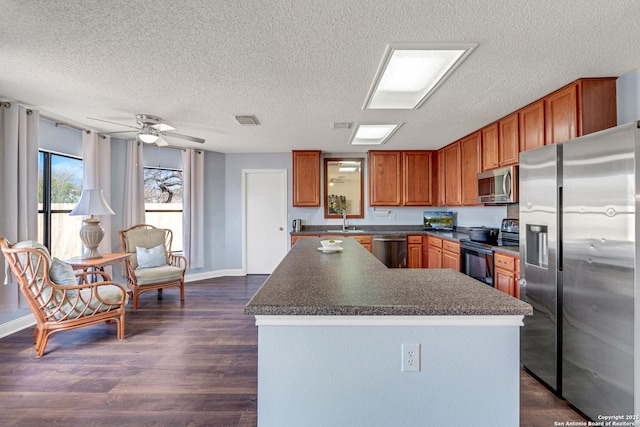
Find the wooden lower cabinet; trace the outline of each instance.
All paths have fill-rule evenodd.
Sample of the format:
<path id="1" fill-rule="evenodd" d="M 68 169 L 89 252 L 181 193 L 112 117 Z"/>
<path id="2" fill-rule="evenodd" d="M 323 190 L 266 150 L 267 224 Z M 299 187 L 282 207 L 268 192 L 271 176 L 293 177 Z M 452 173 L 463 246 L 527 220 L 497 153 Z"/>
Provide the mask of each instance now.
<path id="1" fill-rule="evenodd" d="M 427 264 L 428 268 L 449 268 L 460 272 L 460 246 L 458 242 L 451 241 L 432 236 L 428 236 L 427 240 L 428 244 L 427 255 Z"/>
<path id="2" fill-rule="evenodd" d="M 442 263 L 442 268 L 448 268 L 453 269 L 456 271 L 460 271 L 460 245 L 459 243 L 446 240 L 443 240 Z"/>
<path id="3" fill-rule="evenodd" d="M 372 252 L 372 235 L 360 235 L 356 236 L 348 235 L 349 236 L 341 235 L 328 235 L 324 234 L 322 235 L 295 235 L 291 236 L 291 246 L 293 246 L 299 239 L 304 238 L 314 238 L 333 239 L 337 239 L 341 240 L 349 237 L 353 238 L 359 242 L 362 246 L 370 252 Z"/>
<path id="4" fill-rule="evenodd" d="M 428 268 L 442 268 L 442 249 L 435 246 L 429 245 L 428 250 Z"/>
<path id="5" fill-rule="evenodd" d="M 359 242 L 366 249 L 370 252 L 372 252 L 372 236 L 370 235 L 359 235 L 357 236 L 348 236 L 353 238 Z"/>
<path id="6" fill-rule="evenodd" d="M 494 284 L 496 289 L 514 297 L 519 298 L 519 257 L 499 253 L 495 253 L 494 258 Z"/>
<path id="7" fill-rule="evenodd" d="M 423 248 L 422 237 L 424 236 L 418 235 L 408 235 L 407 238 L 407 264 L 408 268 L 423 268 Z"/>

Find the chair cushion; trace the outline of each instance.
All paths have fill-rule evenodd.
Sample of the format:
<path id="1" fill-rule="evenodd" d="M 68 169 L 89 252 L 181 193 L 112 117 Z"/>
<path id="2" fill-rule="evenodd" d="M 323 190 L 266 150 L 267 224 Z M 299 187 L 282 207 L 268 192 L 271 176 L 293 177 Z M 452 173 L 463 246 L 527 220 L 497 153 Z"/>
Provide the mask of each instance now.
<path id="1" fill-rule="evenodd" d="M 148 285 L 179 280 L 181 280 L 183 276 L 183 270 L 182 268 L 166 265 L 165 266 L 134 270 L 138 285 Z"/>
<path id="2" fill-rule="evenodd" d="M 165 246 L 166 231 L 163 229 L 148 229 L 140 228 L 127 231 L 125 235 L 126 252 L 131 253 L 131 255 L 129 259 L 133 268 L 136 269 L 138 265 L 136 250 L 137 247 L 140 247 L 149 249 L 160 245 Z M 169 264 L 169 254 L 166 252 L 170 249 L 165 247 L 165 257 L 166 259 L 165 264 Z"/>
<path id="3" fill-rule="evenodd" d="M 68 318 L 76 318 L 82 315 L 89 315 L 95 312 L 102 312 L 107 310 L 110 306 L 102 305 L 101 307 L 101 302 L 95 298 L 91 300 L 92 294 L 92 289 L 81 289 L 75 308 L 68 300 L 63 304 L 61 312 L 68 313 Z M 118 285 L 114 284 L 112 285 L 106 285 L 98 287 L 97 291 L 100 297 L 107 303 L 115 303 L 119 301 L 123 295 L 124 289 Z M 129 297 L 125 291 L 125 299 L 124 304 L 127 304 Z M 62 315 L 56 315 L 56 318 L 60 319 Z"/>
<path id="4" fill-rule="evenodd" d="M 51 265 L 49 271 L 49 277 L 52 282 L 58 285 L 67 286 L 72 286 L 77 285 L 77 281 L 75 273 L 71 265 L 60 260 L 54 257 L 52 260 Z"/>

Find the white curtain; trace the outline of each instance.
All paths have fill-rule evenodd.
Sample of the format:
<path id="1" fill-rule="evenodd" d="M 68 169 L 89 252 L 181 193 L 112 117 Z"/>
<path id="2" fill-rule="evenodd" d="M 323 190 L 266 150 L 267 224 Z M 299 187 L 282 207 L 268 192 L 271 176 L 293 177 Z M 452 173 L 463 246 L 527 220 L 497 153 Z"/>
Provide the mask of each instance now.
<path id="1" fill-rule="evenodd" d="M 111 207 L 110 155 L 110 136 L 99 135 L 95 132 L 91 131 L 83 131 L 82 135 L 83 145 L 83 189 L 94 189 L 103 190 L 104 196 L 107 202 Z M 100 225 L 105 229 L 105 235 L 98 249 L 101 253 L 112 253 L 111 230 L 111 215 L 100 216 Z"/>
<path id="2" fill-rule="evenodd" d="M 5 237 L 12 243 L 23 240 L 38 240 L 37 220 L 38 202 L 37 196 L 38 188 L 38 150 L 39 128 L 39 112 L 13 103 L 0 101 L 0 237 Z M 12 311 L 18 308 L 20 304 L 17 287 L 4 287 L 0 293 L 0 312 Z M 0 262 L 0 277 L 4 279 L 5 275 L 5 264 Z"/>
<path id="3" fill-rule="evenodd" d="M 183 167 L 183 251 L 189 263 L 189 268 L 204 268 L 204 204 L 204 155 L 203 151 L 188 149 L 182 153 Z"/>
<path id="4" fill-rule="evenodd" d="M 122 229 L 126 229 L 137 224 L 145 224 L 144 183 L 144 175 L 143 152 L 142 143 L 136 139 L 127 140 L 127 153 L 126 160 L 125 181 L 123 215 Z"/>

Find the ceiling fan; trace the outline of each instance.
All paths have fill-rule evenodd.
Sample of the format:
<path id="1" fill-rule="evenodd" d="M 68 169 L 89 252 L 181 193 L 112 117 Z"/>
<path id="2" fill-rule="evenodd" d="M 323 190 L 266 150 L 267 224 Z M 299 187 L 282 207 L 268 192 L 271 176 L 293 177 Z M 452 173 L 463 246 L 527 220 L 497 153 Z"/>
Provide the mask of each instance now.
<path id="1" fill-rule="evenodd" d="M 171 132 L 174 128 L 168 124 L 164 123 L 160 117 L 144 114 L 136 114 L 136 122 L 138 126 L 133 126 L 96 118 L 86 117 L 89 119 L 124 126 L 135 129 L 138 138 L 141 142 L 149 144 L 155 143 L 159 146 L 167 146 L 171 145 L 162 137 L 165 136 L 182 139 L 198 143 L 205 143 L 204 139 Z M 117 133 L 132 132 L 134 131 L 120 131 L 111 133 Z"/>

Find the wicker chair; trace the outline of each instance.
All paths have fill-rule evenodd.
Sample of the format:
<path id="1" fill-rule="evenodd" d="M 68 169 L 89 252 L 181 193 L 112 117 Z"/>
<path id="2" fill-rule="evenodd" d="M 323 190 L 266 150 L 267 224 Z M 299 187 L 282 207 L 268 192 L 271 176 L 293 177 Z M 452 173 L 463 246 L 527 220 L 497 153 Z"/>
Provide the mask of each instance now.
<path id="1" fill-rule="evenodd" d="M 184 278 L 187 262 L 186 257 L 172 254 L 171 249 L 173 235 L 171 230 L 158 228 L 147 224 L 139 224 L 119 232 L 123 251 L 132 255 L 126 260 L 126 270 L 127 286 L 132 295 L 134 309 L 138 309 L 139 297 L 143 292 L 155 290 L 160 294 L 164 288 L 176 286 L 180 288 L 180 300 L 184 302 Z M 141 250 L 152 250 L 162 245 L 162 261 L 158 263 L 151 263 L 151 267 L 140 262 Z"/>
<path id="2" fill-rule="evenodd" d="M 120 341 L 124 338 L 125 318 L 125 307 L 128 300 L 128 295 L 123 287 L 113 282 L 108 275 L 100 271 L 82 272 L 74 272 L 69 265 L 63 266 L 69 269 L 66 284 L 55 283 L 49 275 L 53 273 L 52 265 L 58 264 L 57 260 L 52 260 L 46 247 L 36 242 L 30 241 L 19 242 L 12 245 L 6 238 L 0 238 L 0 247 L 5 256 L 11 272 L 14 276 L 36 319 L 36 326 L 34 332 L 34 343 L 37 357 L 43 356 L 49 337 L 54 333 L 99 323 L 114 321 L 117 325 L 117 337 Z"/>

